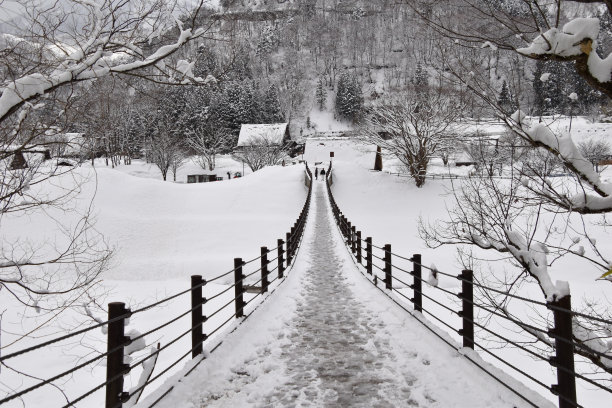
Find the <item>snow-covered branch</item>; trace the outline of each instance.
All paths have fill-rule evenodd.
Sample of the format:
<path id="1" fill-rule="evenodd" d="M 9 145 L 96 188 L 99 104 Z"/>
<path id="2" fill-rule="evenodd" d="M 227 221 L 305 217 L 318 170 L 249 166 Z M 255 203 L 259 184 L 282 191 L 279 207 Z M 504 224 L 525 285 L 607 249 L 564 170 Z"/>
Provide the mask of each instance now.
<path id="1" fill-rule="evenodd" d="M 597 52 L 597 40 L 600 28 L 600 22 L 598 18 L 577 18 L 564 25 L 562 29 L 552 28 L 536 37 L 528 47 L 518 48 L 516 52 L 534 59 L 568 61 L 575 61 L 577 72 L 587 80 L 591 86 L 612 98 L 612 54 L 602 59 Z"/>

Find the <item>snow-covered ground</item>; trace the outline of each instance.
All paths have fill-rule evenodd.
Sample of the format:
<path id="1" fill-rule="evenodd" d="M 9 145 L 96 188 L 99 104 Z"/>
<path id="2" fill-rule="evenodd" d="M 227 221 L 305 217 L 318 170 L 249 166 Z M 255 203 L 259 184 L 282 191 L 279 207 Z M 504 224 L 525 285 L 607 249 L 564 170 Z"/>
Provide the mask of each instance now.
<path id="1" fill-rule="evenodd" d="M 422 254 L 423 264 L 436 266 L 441 271 L 458 275 L 462 268 L 458 262 L 454 247 L 444 247 L 433 250 L 426 247 L 418 235 L 417 224 L 420 216 L 429 221 L 447 218 L 447 208 L 453 205 L 452 198 L 448 195 L 451 185 L 450 180 L 428 180 L 423 188 L 416 188 L 411 179 L 368 170 L 374 166 L 375 148 L 371 146 L 361 145 L 350 139 L 342 140 L 321 140 L 308 145 L 304 156 L 309 162 L 329 160 L 329 152 L 334 151 L 334 179 L 333 192 L 341 210 L 365 237 L 372 236 L 376 245 L 392 244 L 393 252 L 408 257 L 415 253 Z M 601 271 L 568 256 L 555 264 L 550 270 L 553 280 L 570 281 L 573 305 L 580 306 L 587 301 L 599 301 L 606 305 L 610 303 L 609 286 L 595 280 L 601 275 Z M 523 368 L 547 384 L 556 384 L 556 374 L 547 363 L 537 362 L 509 347 L 494 350 L 498 355 Z M 589 407 L 603 407 L 609 405 L 610 395 L 578 380 L 579 403 Z M 424 299 L 424 307 L 457 329 L 461 327 L 461 320 L 429 300 Z M 425 294 L 456 310 L 460 310 L 458 299 L 444 294 L 424 284 Z M 516 341 L 515 327 L 492 320 L 486 322 L 489 329 L 498 330 Z M 503 276 L 506 266 L 498 262 L 487 264 L 481 263 L 484 272 L 490 271 L 492 276 Z M 460 292 L 460 283 L 456 280 L 442 276 L 438 285 L 455 293 Z M 524 285 L 522 295 L 541 301 L 541 294 L 536 285 Z M 530 381 L 483 353 L 484 358 L 524 382 Z M 527 305 L 512 302 L 511 312 L 521 315 L 530 311 Z M 393 172 L 401 170 L 394 159 L 385 159 L 384 170 Z M 594 237 L 599 243 L 608 240 L 607 231 L 596 227 Z M 411 271 L 412 265 L 395 257 L 394 264 Z M 539 388 L 548 399 L 555 400 L 553 395 Z M 477 336 L 492 337 L 477 329 Z M 450 167 L 453 174 L 464 169 Z M 408 289 L 404 293 L 412 298 L 412 291 Z M 585 126 L 584 133 L 594 133 Z M 495 347 L 493 343 L 484 340 L 483 343 Z M 456 334 L 449 332 L 456 340 L 460 339 Z M 423 277 L 427 278 L 428 272 L 423 270 Z M 605 177 L 611 176 L 607 168 Z M 410 284 L 412 278 L 404 277 Z M 519 335 L 518 339 L 526 339 Z"/>
<path id="2" fill-rule="evenodd" d="M 294 221 L 304 201 L 303 167 L 299 165 L 267 168 L 243 178 L 205 184 L 185 184 L 187 174 L 206 174 L 194 163 L 188 163 L 178 172 L 177 183 L 163 182 L 157 168 L 135 160 L 132 165 L 111 169 L 97 164 L 95 172 L 87 165 L 77 170 L 77 175 L 86 179 L 75 207 L 85 208 L 93 197 L 97 228 L 115 249 L 112 267 L 103 276 L 102 290 L 108 294 L 99 300 L 102 306 L 111 301 L 124 301 L 134 308 L 188 288 L 190 275 L 215 276 L 232 268 L 234 257 L 255 258 L 261 245 L 274 246 Z M 407 255 L 420 252 L 426 265 L 434 263 L 442 271 L 458 273 L 460 269 L 453 248 L 427 249 L 418 237 L 416 227 L 418 215 L 433 221 L 445 217 L 450 181 L 429 180 L 423 188 L 417 189 L 409 179 L 372 171 L 375 147 L 358 144 L 349 139 L 333 140 L 308 140 L 304 157 L 311 165 L 327 166 L 330 151 L 334 151 L 334 194 L 343 212 L 367 236 L 372 236 L 377 245 L 392 243 L 394 252 Z M 231 377 L 252 390 L 251 378 L 259 377 L 255 383 L 262 386 L 278 379 L 275 363 L 283 364 L 282 346 L 288 344 L 293 332 L 289 318 L 297 316 L 297 302 L 318 294 L 296 273 L 262 306 L 261 319 L 251 318 L 225 344 L 247 342 L 243 351 L 234 358 L 219 350 L 202 363 L 204 377 L 210 379 L 209 398 L 215 389 L 223 393 L 222 380 L 228 378 L 222 367 L 233 369 Z M 86 353 L 105 350 L 104 334 L 97 330 L 82 339 L 11 360 L 13 365 L 44 379 L 71 367 Z M 397 320 L 413 321 L 405 312 L 397 310 L 384 317 L 381 309 L 386 301 L 359 283 L 360 275 L 346 264 L 352 262 L 336 247 L 330 257 L 341 263 L 341 276 L 354 284 L 349 288 L 368 301 L 365 316 L 380 318 L 389 327 L 399 326 L 399 341 L 411 337 Z M 553 279 L 570 280 L 574 305 L 580 304 L 584 296 L 598 300 L 609 299 L 606 288 L 593 280 L 601 273 L 571 260 L 555 263 Z M 423 359 L 438 367 L 429 357 L 451 352 L 442 347 L 434 352 L 419 349 L 414 357 L 392 337 L 376 336 L 380 345 L 366 343 L 368 352 L 389 360 L 381 345 L 388 339 L 392 351 L 398 358 L 390 364 L 393 370 L 408 369 L 412 374 L 424 368 Z M 23 218 L 2 220 L 3 240 L 16 235 L 37 237 L 52 236 L 55 224 L 45 221 L 40 214 L 30 213 Z M 188 296 L 183 296 L 153 310 L 134 316 L 128 328 L 144 332 L 190 308 Z M 22 308 L 0 291 L 0 310 L 6 310 L 2 318 L 4 345 L 16 338 L 9 333 L 24 333 L 41 322 L 36 316 L 21 319 Z M 101 364 L 59 382 L 70 399 L 104 381 L 105 369 Z M 554 371 L 547 364 L 537 363 L 510 348 L 495 351 L 550 384 L 555 383 Z M 409 397 L 427 406 L 429 396 L 442 403 L 446 401 L 441 389 L 437 390 L 428 383 L 438 383 L 447 374 L 423 375 L 430 380 L 417 380 Z M 55 388 L 45 387 L 26 399 L 26 406 L 56 406 L 67 400 Z M 595 391 L 579 382 L 579 402 L 587 407 L 608 407 L 608 394 Z M 149 345 L 163 344 L 191 326 L 188 318 L 146 338 Z M 191 346 L 188 335 L 160 355 L 158 366 L 161 370 Z M 590 125 L 583 119 L 573 118 L 572 132 L 600 136 L 610 131 L 607 124 Z M 41 334 L 53 337 L 76 324 L 78 316 L 67 313 Z M 221 157 L 214 173 L 227 179 L 227 171 L 242 171 L 241 165 L 226 157 Z M 322 402 L 342 397 L 342 392 L 319 394 L 320 389 L 308 389 L 297 395 L 297 401 L 306 401 L 312 390 Z M 3 367 L 2 382 L 17 389 L 32 384 L 34 380 L 22 382 Z M 458 319 L 426 300 L 424 305 L 455 327 L 460 327 Z M 304 270 L 312 268 L 312 254 L 304 247 L 295 265 Z M 271 365 L 256 365 L 269 339 L 280 348 L 270 347 Z M 102 390 L 83 401 L 78 407 L 99 407 L 103 398 Z M 47 339 L 43 337 L 23 340 L 3 350 L 3 354 Z M 227 288 L 227 280 L 204 286 L 205 297 Z M 457 281 L 441 277 L 439 285 L 454 292 L 459 290 Z M 396 161 L 385 158 L 385 171 L 403 171 Z M 225 320 L 230 315 L 221 313 L 207 323 L 206 330 Z M 525 286 L 525 294 L 540 298 L 536 287 Z M 226 303 L 234 296 L 228 295 L 216 299 L 212 307 Z M 60 220 L 68 224 L 73 213 L 56 213 Z M 139 371 L 126 380 L 126 390 L 135 384 Z M 457 309 L 457 299 L 435 297 Z M 219 361 L 218 379 L 211 370 L 211 361 Z M 282 401 L 283 396 L 261 392 L 273 401 Z M 498 401 L 499 391 L 493 387 L 490 401 Z M 299 287 L 305 290 L 295 298 L 288 296 Z M 530 385 L 547 399 L 554 400 L 553 396 Z M 603 243 L 608 239 L 604 231 L 595 236 Z M 424 287 L 428 295 L 437 296 L 432 288 Z M 390 378 L 375 367 L 376 376 Z M 310 238 L 315 234 L 314 227 L 309 225 Z M 265 327 L 260 333 L 251 328 L 256 326 Z M 183 368 L 181 362 L 169 375 Z M 362 330 L 378 330 L 371 324 Z M 462 385 L 459 379 L 447 387 Z M 274 338 L 274 333 L 284 333 L 283 338 Z M 246 366 L 249 379 L 241 374 Z M 438 165 L 441 174 L 449 170 Z M 18 402 L 6 406 L 23 406 Z M 225 338 L 222 331 L 216 339 Z M 482 356 L 497 366 L 496 361 Z M 463 389 L 454 393 L 463 396 Z M 459 340 L 452 332 L 449 337 Z M 245 348 L 248 342 L 254 349 Z"/>
<path id="3" fill-rule="evenodd" d="M 521 407 L 529 405 L 490 378 L 428 331 L 403 310 L 381 295 L 357 270 L 344 247 L 330 211 L 323 181 L 315 183 L 311 212 L 302 247 L 287 282 L 235 332 L 226 337 L 224 343 L 184 379 L 179 375 L 142 403 L 144 408 L 174 383 L 174 389 L 157 405 L 161 407 L 333 406 L 350 407 L 397 406 L 458 407 Z M 519 392 L 542 408 L 555 406 L 520 384 L 507 379 Z"/>
<path id="4" fill-rule="evenodd" d="M 94 173 L 88 164 L 76 170 L 78 178 L 86 180 L 75 204 L 77 210 L 88 206 L 92 198 L 97 230 L 103 234 L 115 251 L 111 268 L 103 274 L 100 291 L 106 294 L 95 300 L 103 307 L 111 301 L 122 301 L 134 309 L 189 288 L 190 275 L 199 274 L 209 278 L 232 269 L 235 256 L 246 260 L 259 256 L 261 246 L 275 247 L 277 239 L 283 237 L 298 216 L 306 196 L 303 165 L 270 167 L 242 178 L 202 184 L 182 184 L 162 181 L 158 170 L 144 163 L 135 161 L 131 166 L 123 166 L 113 169 L 98 165 Z M 93 351 L 105 351 L 105 336 L 99 329 L 86 336 L 9 360 L 7 364 L 41 378 L 48 378 L 71 367 L 85 355 L 93 358 Z M 8 344 L 47 318 L 32 316 L 3 290 L 0 294 L 0 308 L 2 312 L 3 344 Z M 18 218 L 3 218 L 2 231 L 5 242 L 16 235 L 34 240 L 54 236 L 57 224 L 45 221 L 43 214 L 31 213 Z M 188 293 L 160 307 L 134 316 L 127 328 L 143 332 L 169 320 L 190 308 Z M 58 382 L 66 390 L 67 398 L 71 399 L 105 381 L 105 367 L 99 365 L 93 368 L 86 368 Z M 3 355 L 56 336 L 75 326 L 83 317 L 72 313 L 64 313 L 52 326 L 35 333 L 37 337 L 19 341 L 1 351 Z M 47 386 L 24 399 L 27 407 L 60 406 L 67 401 L 57 389 Z M 189 316 L 146 338 L 148 345 L 164 344 L 191 326 Z M 187 336 L 162 353 L 157 364 L 161 370 L 192 347 Z M 14 375 L 4 367 L 2 371 L 3 394 L 38 382 Z M 100 407 L 104 397 L 103 389 L 79 403 L 78 407 Z M 72 223 L 79 213 L 52 211 L 52 215 L 65 225 Z M 204 295 L 209 296 L 226 287 L 226 281 L 221 280 L 204 287 Z M 222 159 L 220 171 L 241 171 L 237 163 Z M 227 303 L 233 297 L 229 292 L 209 304 L 211 308 Z M 228 318 L 227 313 L 218 315 L 207 323 L 208 329 Z M 126 380 L 126 389 L 132 386 L 138 375 L 138 371 Z M 93 313 L 105 321 L 105 315 L 91 306 Z M 6 407 L 21 407 L 21 401 L 12 401 Z M 184 168 L 184 175 L 200 170 Z"/>

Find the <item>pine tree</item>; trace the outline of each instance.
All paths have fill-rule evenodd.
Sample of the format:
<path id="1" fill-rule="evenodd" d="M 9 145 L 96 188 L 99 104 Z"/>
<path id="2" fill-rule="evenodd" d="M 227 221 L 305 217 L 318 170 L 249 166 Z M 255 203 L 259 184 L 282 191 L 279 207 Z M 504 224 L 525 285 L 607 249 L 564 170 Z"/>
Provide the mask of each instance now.
<path id="1" fill-rule="evenodd" d="M 262 115 L 262 123 L 279 123 L 284 122 L 284 116 L 281 108 L 278 91 L 276 86 L 272 85 L 266 90 L 264 97 L 261 109 Z"/>
<path id="2" fill-rule="evenodd" d="M 324 83 L 323 78 L 319 78 L 317 85 L 315 96 L 319 109 L 320 110 L 324 110 L 326 106 L 327 98 L 327 90 Z"/>
<path id="3" fill-rule="evenodd" d="M 361 87 L 356 77 L 346 72 L 339 77 L 335 108 L 337 113 L 340 118 L 353 121 L 357 120 L 362 110 L 363 104 L 363 97 Z"/>
<path id="4" fill-rule="evenodd" d="M 428 75 L 427 71 L 424 69 L 420 61 L 419 61 L 416 68 L 415 73 L 413 80 L 415 87 L 420 90 L 426 90 L 429 84 Z"/>
<path id="5" fill-rule="evenodd" d="M 507 114 L 511 114 L 513 110 L 514 105 L 506 82 L 504 79 L 502 86 L 499 96 L 498 101 L 498 105 L 503 112 Z"/>

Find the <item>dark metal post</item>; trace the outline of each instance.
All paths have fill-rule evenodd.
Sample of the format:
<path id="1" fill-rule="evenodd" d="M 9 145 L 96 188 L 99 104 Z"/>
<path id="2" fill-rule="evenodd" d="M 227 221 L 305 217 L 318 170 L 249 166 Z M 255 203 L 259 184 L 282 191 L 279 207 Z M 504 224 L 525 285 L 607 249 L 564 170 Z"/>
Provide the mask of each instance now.
<path id="1" fill-rule="evenodd" d="M 121 408 L 126 396 L 123 391 L 124 379 L 124 375 L 129 371 L 129 366 L 123 363 L 124 353 L 124 348 L 129 342 L 129 338 L 126 337 L 124 332 L 125 324 L 125 318 L 129 317 L 129 310 L 125 308 L 125 304 L 121 302 L 113 302 L 108 304 L 108 320 L 112 322 L 108 324 L 107 341 L 107 365 L 106 408 Z"/>
<path id="2" fill-rule="evenodd" d="M 346 238 L 346 242 L 347 246 L 351 249 L 352 252 L 352 227 L 353 229 L 351 222 L 347 222 Z"/>
<path id="3" fill-rule="evenodd" d="M 555 327 L 549 331 L 549 334 L 555 338 L 555 356 L 551 358 L 550 364 L 557 367 L 557 384 L 552 386 L 553 392 L 559 396 L 559 408 L 572 408 L 577 406 L 576 386 L 574 362 L 574 351 L 572 327 L 571 300 L 571 296 L 567 295 L 559 300 L 547 303 L 553 312 Z"/>
<path id="4" fill-rule="evenodd" d="M 203 343 L 205 338 L 203 334 L 202 325 L 204 321 L 202 310 L 202 305 L 204 301 L 202 294 L 202 288 L 205 284 L 201 275 L 191 275 L 191 301 L 192 309 L 191 313 L 192 323 L 192 359 L 203 352 Z"/>
<path id="5" fill-rule="evenodd" d="M 392 290 L 393 287 L 392 282 L 392 270 L 391 249 L 391 245 L 387 243 L 384 247 L 385 254 L 384 255 L 385 265 L 384 269 L 385 273 L 385 281 L 386 289 Z"/>
<path id="6" fill-rule="evenodd" d="M 368 274 L 372 275 L 373 264 L 372 259 L 372 238 L 367 236 L 366 241 L 366 270 Z"/>
<path id="7" fill-rule="evenodd" d="M 459 277 L 462 279 L 462 292 L 458 295 L 462 300 L 462 311 L 459 313 L 463 320 L 463 327 L 459 330 L 459 334 L 463 336 L 463 347 L 466 347 L 474 349 L 474 322 L 473 287 L 473 271 L 464 269 Z"/>
<path id="8" fill-rule="evenodd" d="M 292 253 L 291 251 L 293 238 L 292 237 L 292 232 L 290 233 L 286 233 L 286 262 L 287 268 L 290 266 L 292 258 Z"/>
<path id="9" fill-rule="evenodd" d="M 283 254 L 284 254 L 283 248 L 284 242 L 282 239 L 278 239 L 277 242 L 278 250 L 277 248 L 278 264 L 278 278 L 281 279 L 284 277 L 284 258 Z"/>
<path id="10" fill-rule="evenodd" d="M 362 262 L 362 238 L 361 231 L 357 231 L 356 236 L 357 247 L 356 249 L 357 261 L 360 265 Z"/>
<path id="11" fill-rule="evenodd" d="M 268 291 L 268 287 L 269 283 L 268 278 L 268 261 L 267 257 L 268 251 L 267 247 L 263 246 L 265 247 L 261 247 L 261 275 L 262 285 L 261 292 L 264 293 Z"/>
<path id="12" fill-rule="evenodd" d="M 356 227 L 354 226 L 352 226 L 351 233 L 351 247 L 352 253 L 356 255 L 357 248 L 356 235 Z"/>
<path id="13" fill-rule="evenodd" d="M 235 292 L 235 308 L 236 310 L 235 317 L 239 318 L 244 316 L 244 304 L 243 295 L 244 291 L 243 286 L 243 268 L 244 263 L 241 258 L 234 258 Z"/>

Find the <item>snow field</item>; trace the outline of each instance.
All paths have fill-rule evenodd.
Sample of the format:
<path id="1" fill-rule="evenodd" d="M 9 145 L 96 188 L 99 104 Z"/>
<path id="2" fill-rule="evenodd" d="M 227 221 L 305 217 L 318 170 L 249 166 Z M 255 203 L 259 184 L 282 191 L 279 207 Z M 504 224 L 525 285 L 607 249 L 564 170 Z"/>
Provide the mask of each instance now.
<path id="1" fill-rule="evenodd" d="M 307 147 L 305 155 L 309 160 L 328 157 L 328 151 L 336 151 L 334 162 L 334 183 L 332 190 L 341 211 L 362 233 L 363 238 L 372 237 L 375 245 L 380 247 L 388 243 L 392 245 L 392 251 L 407 258 L 416 253 L 422 254 L 422 263 L 427 266 L 433 265 L 441 271 L 457 275 L 463 270 L 453 247 L 444 247 L 433 250 L 426 247 L 418 235 L 417 222 L 419 215 L 427 222 L 446 218 L 446 208 L 455 205 L 448 193 L 452 183 L 448 180 L 428 180 L 423 188 L 418 189 L 410 179 L 369 171 L 374 162 L 374 148 L 357 145 L 351 140 L 325 141 L 325 146 L 316 145 L 314 149 Z M 606 286 L 595 280 L 601 273 L 569 256 L 555 263 L 549 270 L 553 280 L 570 281 L 573 305 L 578 308 L 586 300 L 599 300 L 605 303 L 609 297 Z M 516 365 L 547 384 L 556 384 L 556 373 L 548 363 L 536 361 L 511 347 L 501 347 L 490 334 L 476 327 L 477 341 L 491 349 L 494 353 Z M 588 407 L 603 407 L 608 405 L 609 394 L 578 380 L 578 402 Z M 528 341 L 533 339 L 519 332 L 513 324 L 495 319 L 485 320 L 487 328 L 514 341 Z M 423 307 L 456 329 L 462 327 L 460 318 L 430 300 L 423 298 Z M 556 401 L 556 397 L 485 353 L 479 352 L 483 358 L 531 387 L 552 401 Z M 423 284 L 424 294 L 455 310 L 461 310 L 459 299 Z M 477 265 L 490 282 L 503 278 L 506 268 L 502 263 L 478 261 Z M 508 309 L 518 317 L 533 316 L 534 312 L 526 303 L 511 301 Z M 439 286 L 454 293 L 460 292 L 460 281 L 439 275 Z M 522 285 L 520 294 L 539 301 L 543 300 L 542 295 L 535 284 Z M 412 264 L 393 256 L 393 264 L 407 271 L 412 271 Z M 459 342 L 460 337 L 429 316 L 429 320 Z M 607 234 L 601 229 L 593 229 L 594 236 L 598 242 L 605 242 Z M 397 270 L 393 274 L 408 284 L 412 283 L 412 277 Z M 395 164 L 394 160 L 384 160 L 384 170 Z M 408 298 L 412 297 L 412 289 L 399 289 Z M 549 315 L 545 308 L 535 307 L 544 316 Z M 476 309 L 474 315 L 484 319 L 484 314 Z M 586 367 L 577 357 L 577 369 Z M 475 251 L 475 255 L 486 258 L 486 253 Z M 424 269 L 422 278 L 427 279 L 430 273 Z M 399 288 L 405 286 L 394 280 L 394 286 Z M 534 325 L 545 328 L 543 320 Z M 382 251 L 374 249 L 375 254 L 382 257 Z M 382 268 L 382 262 L 374 259 L 378 264 Z M 398 295 L 398 300 L 408 302 Z"/>
<path id="2" fill-rule="evenodd" d="M 87 165 L 75 170 L 74 176 L 86 180 L 69 212 L 51 210 L 52 214 L 61 225 L 70 225 L 93 200 L 96 226 L 115 250 L 111 268 L 102 276 L 97 303 L 105 309 L 108 302 L 123 301 L 133 310 L 189 288 L 191 274 L 202 274 L 206 280 L 233 269 L 233 258 L 242 257 L 245 261 L 260 256 L 260 246 L 276 247 L 276 240 L 282 237 L 296 219 L 304 202 L 306 191 L 303 184 L 304 166 L 270 167 L 241 179 L 205 184 L 179 184 L 161 181 L 158 170 L 140 163 L 113 169 L 102 167 L 93 172 Z M 9 360 L 10 365 L 41 378 L 47 378 L 64 371 L 106 349 L 106 336 L 99 328 L 84 336 Z M 55 389 L 47 385 L 24 399 L 26 406 L 60 406 L 105 381 L 105 366 L 99 364 L 79 371 L 57 382 L 66 390 L 67 399 Z M 2 228 L 5 243 L 17 236 L 28 237 L 34 243 L 45 237 L 55 238 L 57 223 L 49 222 L 46 215 L 33 212 L 22 218 L 4 218 Z M 191 309 L 188 293 L 159 307 L 133 316 L 125 332 L 134 329 L 143 333 Z M 26 333 L 50 316 L 30 313 L 4 292 L 0 292 L 0 309 L 5 311 L 2 321 L 3 329 L 10 333 Z M 23 340 L 2 350 L 4 354 L 54 338 L 76 327 L 83 319 L 84 309 L 77 312 L 64 312 L 53 325 L 37 333 L 36 337 Z M 165 344 L 190 328 L 190 315 L 146 337 L 147 345 Z M 189 333 L 160 354 L 154 375 L 172 363 L 192 347 Z M 25 380 L 3 368 L 3 382 L 16 389 L 22 389 L 39 381 Z M 233 275 L 203 287 L 204 297 L 210 297 L 226 288 Z M 231 306 L 207 321 L 203 329 L 209 332 L 231 316 Z M 233 294 L 231 290 L 204 306 L 205 314 L 231 301 Z M 104 399 L 103 389 L 79 403 L 79 407 L 99 407 Z M 141 370 L 136 368 L 126 380 L 125 389 L 133 388 Z M 106 314 L 90 304 L 91 313 L 105 321 Z M 138 361 L 148 354 L 148 348 L 144 351 L 133 355 L 132 362 Z M 57 180 L 50 189 L 73 182 L 71 175 L 69 180 Z M 4 334 L 3 345 L 8 344 L 17 337 Z M 145 395 L 162 382 L 163 377 L 145 390 Z M 12 401 L 6 407 L 21 407 L 22 402 Z M 256 269 L 253 264 L 245 267 L 245 275 Z M 180 370 L 185 363 L 179 363 L 168 375 Z M 241 171 L 228 162 L 228 169 Z M 124 173 L 137 172 L 139 178 Z M 1 393 L 13 393 L 8 388 Z M 247 293 L 245 301 L 253 296 Z"/>
<path id="3" fill-rule="evenodd" d="M 189 375 L 175 384 L 175 389 L 160 402 L 160 407 L 297 406 L 353 406 L 504 407 L 521 407 L 525 405 L 518 398 L 487 378 L 459 354 L 437 339 L 406 312 L 381 295 L 355 268 L 332 221 L 323 181 L 315 182 L 315 193 L 302 247 L 289 277 L 273 296 L 256 311 Z M 542 407 L 554 406 L 527 390 L 521 389 Z M 145 407 L 163 388 L 141 404 Z"/>

